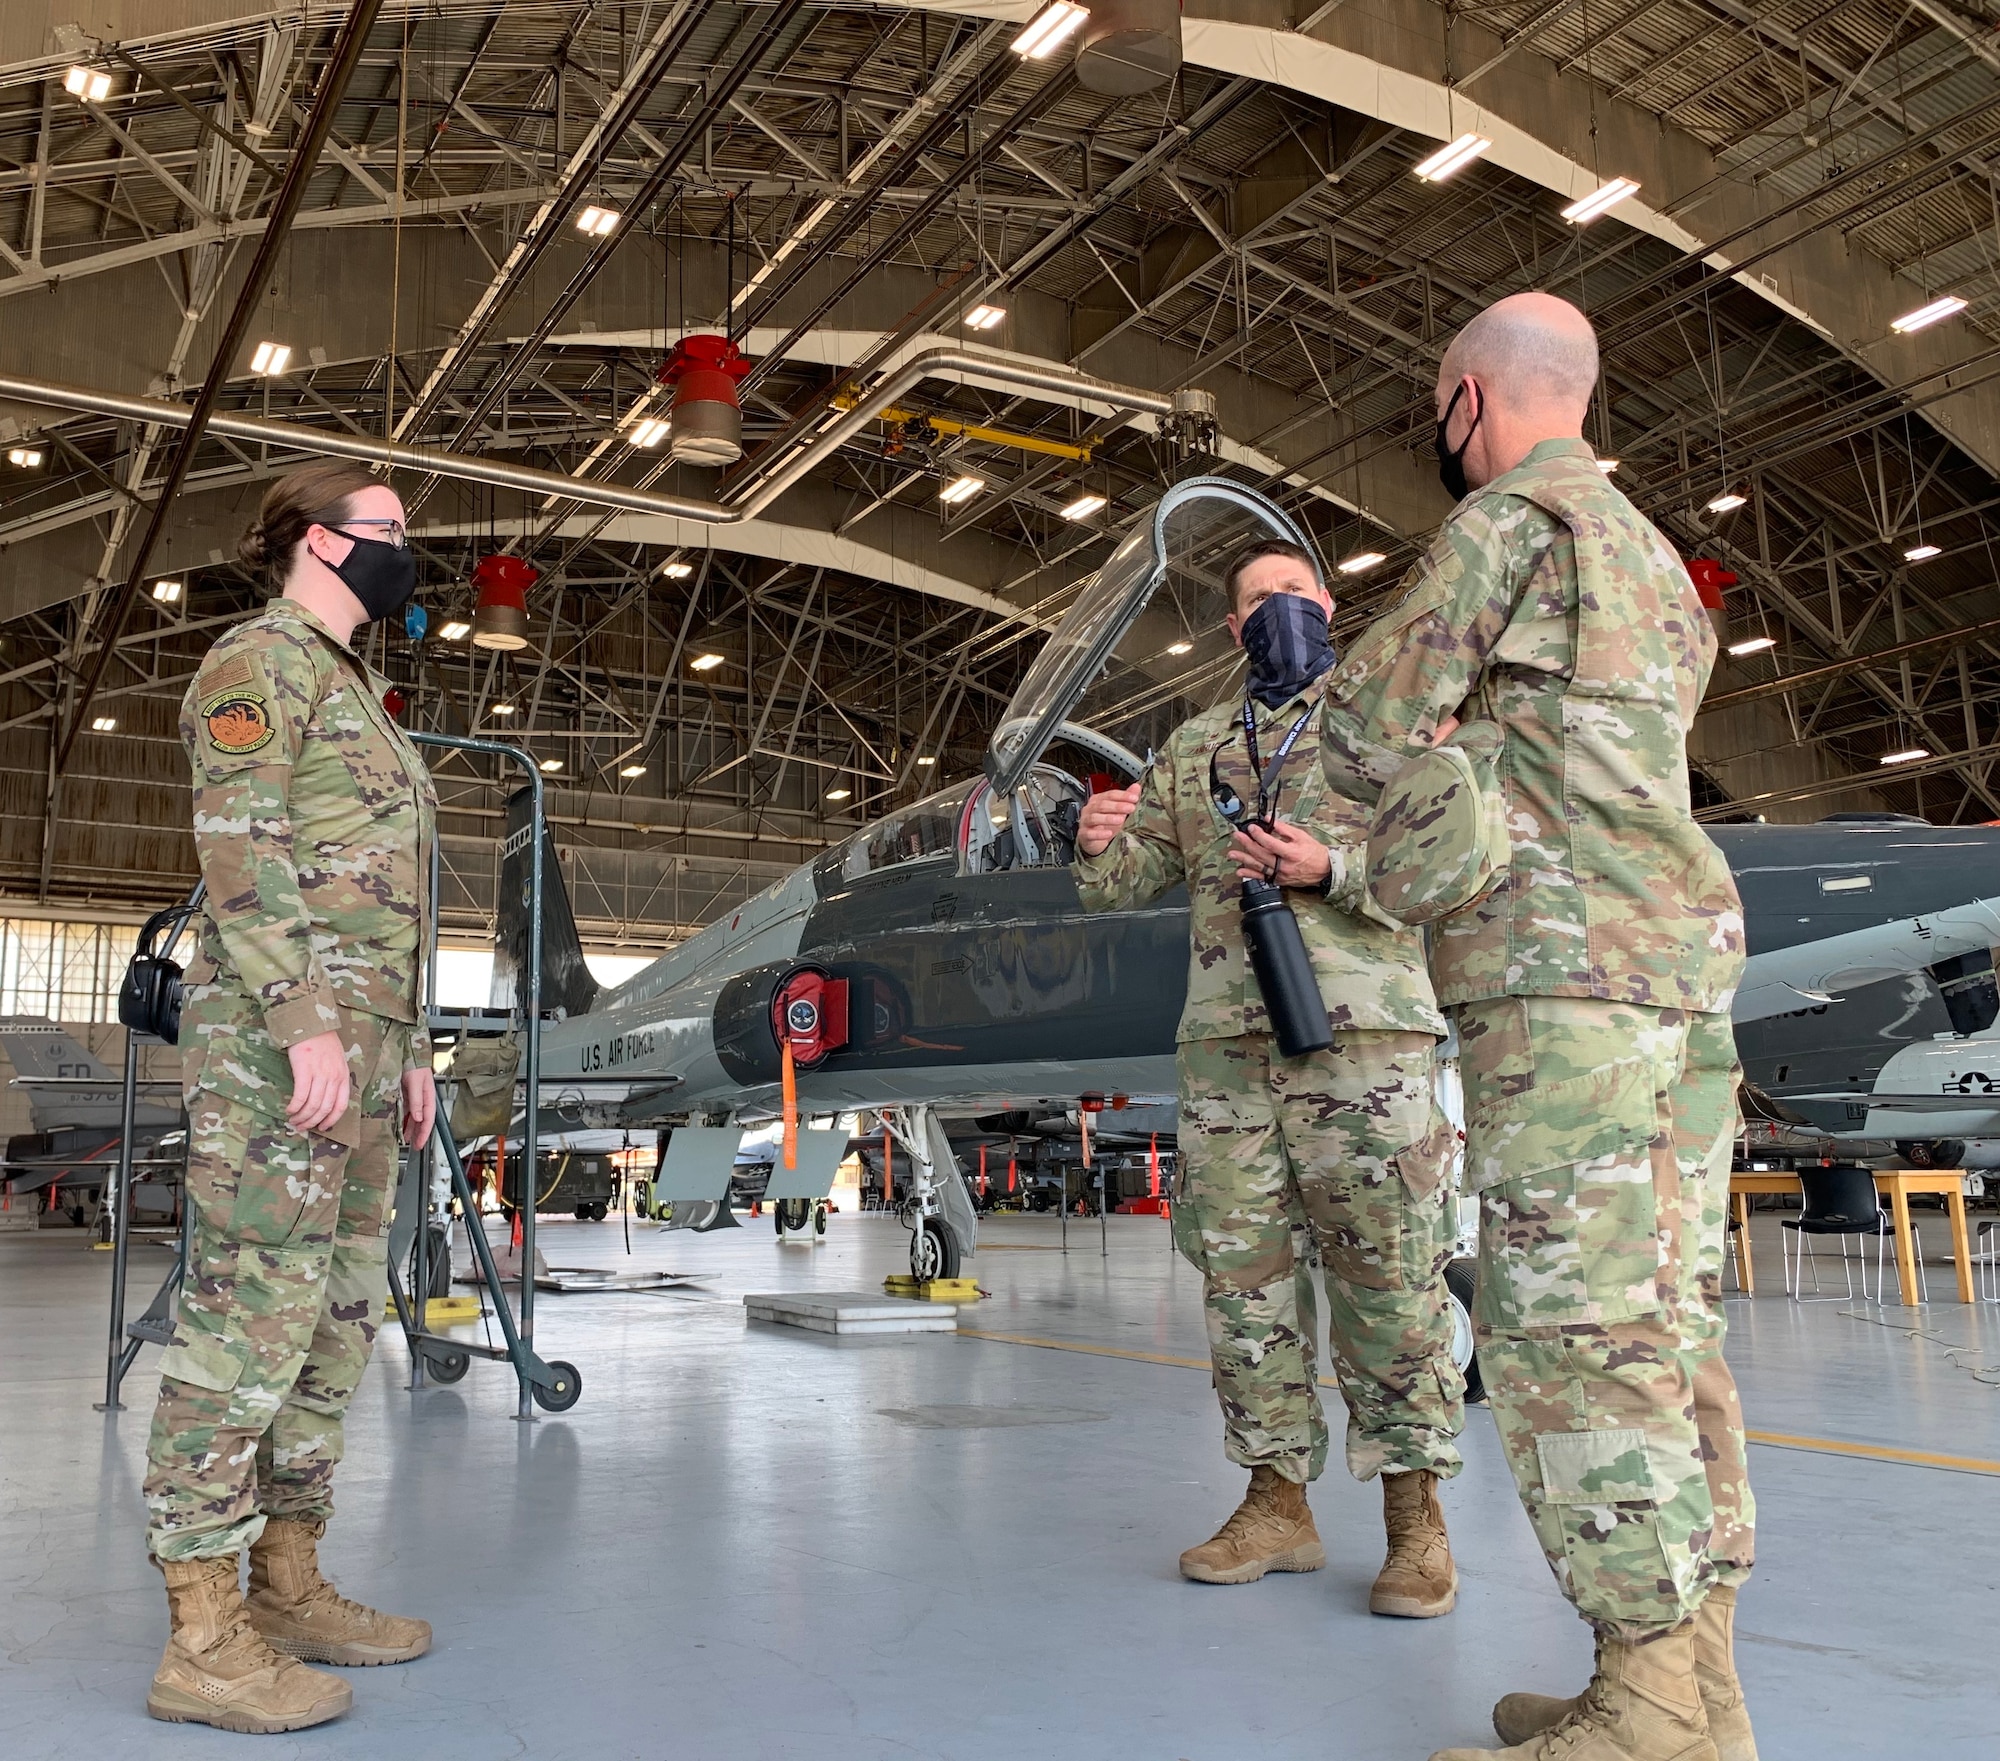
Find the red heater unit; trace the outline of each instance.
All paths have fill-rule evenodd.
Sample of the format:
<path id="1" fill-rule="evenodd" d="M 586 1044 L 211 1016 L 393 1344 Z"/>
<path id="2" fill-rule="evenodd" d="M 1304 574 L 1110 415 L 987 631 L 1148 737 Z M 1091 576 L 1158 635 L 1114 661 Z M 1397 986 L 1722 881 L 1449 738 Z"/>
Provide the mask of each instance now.
<path id="1" fill-rule="evenodd" d="M 539 571 L 523 559 L 507 553 L 483 557 L 473 570 L 472 579 L 477 591 L 471 639 L 474 646 L 494 651 L 517 651 L 528 646 L 526 594 L 539 577 Z"/>
<path id="2" fill-rule="evenodd" d="M 1739 576 L 1715 560 L 1704 557 L 1694 557 L 1686 565 L 1700 602 L 1707 611 L 1719 641 L 1726 640 L 1726 615 L 1723 597 L 1724 590 L 1738 585 Z"/>
<path id="3" fill-rule="evenodd" d="M 668 452 L 678 462 L 714 467 L 729 465 L 742 457 L 742 422 L 738 386 L 752 364 L 727 336 L 697 333 L 680 339 L 659 371 L 658 382 L 673 389 Z"/>

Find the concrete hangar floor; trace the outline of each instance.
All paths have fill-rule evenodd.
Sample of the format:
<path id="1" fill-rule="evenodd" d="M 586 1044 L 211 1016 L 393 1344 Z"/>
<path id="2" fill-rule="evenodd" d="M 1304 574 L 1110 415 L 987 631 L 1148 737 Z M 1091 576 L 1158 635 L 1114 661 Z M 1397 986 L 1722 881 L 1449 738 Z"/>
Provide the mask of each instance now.
<path id="1" fill-rule="evenodd" d="M 541 1348 L 581 1366 L 587 1392 L 573 1412 L 517 1426 L 511 1372 L 480 1362 L 455 1386 L 408 1393 L 404 1340 L 388 1328 L 355 1405 L 326 1560 L 344 1589 L 435 1623 L 436 1651 L 408 1667 L 351 1672 L 355 1710 L 332 1726 L 261 1740 L 147 1720 L 142 1702 L 166 1632 L 159 1577 L 144 1559 L 139 1484 L 158 1353 L 143 1354 L 116 1419 L 99 1416 L 108 1260 L 67 1231 L 0 1239 L 0 1748 L 10 1758 L 246 1755 L 560 1761 L 622 1757 L 1146 1761 L 1418 1761 L 1443 1744 L 1489 1741 L 1488 1706 L 1507 1688 L 1571 1692 L 1588 1676 L 1589 1642 L 1531 1545 L 1485 1410 L 1467 1425 L 1467 1472 L 1445 1491 L 1464 1586 L 1456 1613 L 1421 1624 L 1370 1618 L 1364 1602 L 1381 1551 L 1377 1493 L 1332 1468 L 1312 1493 L 1330 1567 L 1231 1589 L 1183 1583 L 1174 1559 L 1234 1506 L 1243 1476 L 1222 1460 L 1194 1278 L 1156 1218 L 1115 1218 L 1102 1257 L 1095 1226 L 1072 1227 L 1064 1256 L 1053 1219 L 999 1219 L 986 1229 L 976 1271 L 989 1292 L 960 1334 L 852 1341 L 744 1322 L 741 1296 L 758 1289 L 871 1287 L 903 1265 L 907 1238 L 892 1219 L 841 1215 L 821 1246 L 778 1245 L 766 1223 L 710 1237 L 634 1232 L 635 1264 L 701 1273 L 701 1287 L 669 1295 L 547 1297 L 537 1306 Z M 1739 1660 L 1767 1761 L 2000 1754 L 1994 1611 L 2000 1601 L 2000 1307 L 1793 1305 L 1771 1279 L 1765 1295 L 1731 1302 L 1731 1351 L 1753 1430 L 1793 1441 L 1753 1449 L 1763 1557 L 1739 1616 Z M 552 1264 L 626 1264 L 617 1223 L 546 1228 Z M 136 1252 L 130 1291 L 142 1304 L 165 1267 L 160 1250 Z M 1776 1273 L 1776 1228 L 1758 1218 L 1759 1262 Z"/>

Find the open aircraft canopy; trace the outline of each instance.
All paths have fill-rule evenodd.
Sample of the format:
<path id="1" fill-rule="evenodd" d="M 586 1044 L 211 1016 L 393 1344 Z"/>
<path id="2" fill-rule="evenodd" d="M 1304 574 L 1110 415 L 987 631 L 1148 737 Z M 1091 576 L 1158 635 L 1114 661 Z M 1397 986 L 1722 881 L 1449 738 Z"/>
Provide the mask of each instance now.
<path id="1" fill-rule="evenodd" d="M 992 736 L 983 766 L 996 794 L 1012 792 L 1051 743 L 1161 586 L 1167 583 L 1186 629 L 1196 630 L 1221 616 L 1223 575 L 1237 552 L 1261 539 L 1285 540 L 1316 556 L 1311 539 L 1297 523 L 1263 495 L 1221 478 L 1194 478 L 1175 486 L 1136 522 L 1095 577 L 1085 583 L 1024 678 Z"/>

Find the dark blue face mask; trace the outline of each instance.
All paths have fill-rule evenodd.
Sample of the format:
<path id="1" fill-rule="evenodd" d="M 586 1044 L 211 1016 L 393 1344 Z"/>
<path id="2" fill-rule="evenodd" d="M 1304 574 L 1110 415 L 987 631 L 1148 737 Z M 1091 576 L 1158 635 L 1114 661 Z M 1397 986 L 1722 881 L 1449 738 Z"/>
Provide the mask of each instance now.
<path id="1" fill-rule="evenodd" d="M 1335 663 L 1327 613 L 1319 601 L 1295 593 L 1278 592 L 1265 599 L 1242 625 L 1242 640 L 1249 658 L 1248 694 L 1268 708 L 1279 708 Z"/>

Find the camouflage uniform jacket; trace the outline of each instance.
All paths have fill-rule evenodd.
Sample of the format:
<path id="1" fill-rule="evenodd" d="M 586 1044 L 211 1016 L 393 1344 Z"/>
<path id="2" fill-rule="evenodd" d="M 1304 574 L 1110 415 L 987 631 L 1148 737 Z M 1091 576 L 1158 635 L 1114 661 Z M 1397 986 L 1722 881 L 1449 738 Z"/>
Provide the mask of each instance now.
<path id="1" fill-rule="evenodd" d="M 427 766 L 381 702 L 388 685 L 300 604 L 282 598 L 223 635 L 204 660 L 182 706 L 181 731 L 193 771 L 193 827 L 206 893 L 200 949 L 218 984 L 255 1001 L 270 1038 L 282 1049 L 340 1025 L 336 1005 L 399 1023 L 419 1023 L 421 977 L 428 959 L 430 859 L 437 801 Z M 428 1044 L 419 1026 L 408 1067 L 428 1064 Z"/>
<path id="2" fill-rule="evenodd" d="M 1216 773 L 1254 813 L 1258 790 L 1242 737 L 1240 700 L 1195 716 L 1173 733 L 1144 778 L 1138 803 L 1121 831 L 1098 857 L 1079 857 L 1073 869 L 1086 910 L 1127 909 L 1146 904 L 1186 881 L 1190 897 L 1190 965 L 1180 1042 L 1270 1032 L 1269 1020 L 1250 964 L 1241 920 L 1240 879 L 1228 853 L 1233 831 L 1210 794 L 1210 760 L 1216 756 Z M 1438 1033 L 1446 1031 L 1432 995 L 1419 936 L 1386 921 L 1350 914 L 1309 889 L 1288 892 L 1334 1028 Z M 1347 871 L 1360 867 L 1368 816 L 1326 788 L 1312 727 L 1307 726 L 1285 760 L 1273 789 L 1273 812 L 1308 829 L 1331 850 L 1334 890 L 1353 893 Z M 1276 712 L 1257 705 L 1259 751 L 1267 766 L 1300 715 L 1318 713 L 1325 675 Z"/>
<path id="3" fill-rule="evenodd" d="M 1369 805 L 1416 743 L 1449 715 L 1497 720 L 1506 734 L 1498 765 L 1512 845 L 1511 868 L 1480 901 L 1432 926 L 1432 973 L 1445 1005 L 1509 995 L 1566 995 L 1713 1013 L 1728 1010 L 1745 956 L 1742 906 L 1726 861 L 1691 813 L 1685 738 L 1715 662 L 1716 639 L 1683 565 L 1661 535 L 1603 475 L 1583 441 L 1552 440 L 1537 445 L 1523 462 L 1462 502 L 1405 581 L 1399 598 L 1352 647 L 1330 680 L 1322 748 L 1330 787 L 1347 801 Z"/>

